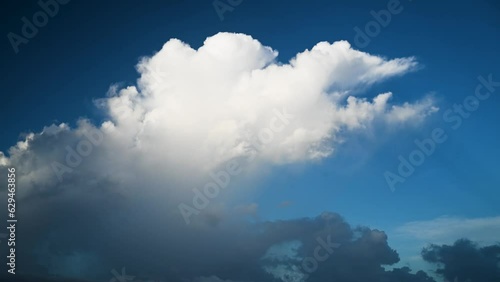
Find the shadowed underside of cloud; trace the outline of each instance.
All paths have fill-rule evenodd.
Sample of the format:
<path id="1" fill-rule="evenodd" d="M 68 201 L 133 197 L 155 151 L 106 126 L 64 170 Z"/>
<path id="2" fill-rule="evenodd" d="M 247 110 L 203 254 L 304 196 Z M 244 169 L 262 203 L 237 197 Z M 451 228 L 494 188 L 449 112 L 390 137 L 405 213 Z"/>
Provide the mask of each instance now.
<path id="1" fill-rule="evenodd" d="M 350 134 L 379 125 L 403 126 L 417 123 L 438 109 L 430 97 L 397 105 L 388 104 L 393 93 L 387 92 L 367 98 L 356 97 L 371 85 L 413 70 L 417 65 L 414 58 L 387 59 L 355 50 L 345 41 L 331 43 L 323 42 L 297 55 L 287 64 L 277 62 L 277 52 L 247 35 L 222 33 L 208 38 L 197 50 L 176 39 L 169 40 L 157 54 L 141 60 L 137 67 L 140 74 L 137 85 L 123 88 L 112 87 L 108 96 L 96 102 L 110 118 L 98 126 L 82 119 L 74 129 L 64 124 L 48 126 L 39 133 L 32 133 L 10 149 L 7 155 L 0 152 L 0 167 L 16 167 L 19 205 L 16 213 L 21 223 L 17 231 L 20 242 L 18 263 L 26 273 L 97 279 L 110 276 L 110 270 L 125 267 L 135 276 L 172 281 L 190 281 L 196 279 L 217 279 L 237 281 L 285 281 L 297 273 L 301 258 L 310 256 L 317 246 L 317 236 L 329 236 L 341 246 L 309 276 L 308 282 L 336 278 L 340 281 L 397 281 L 396 277 L 406 276 L 413 281 L 427 281 L 423 274 L 410 274 L 404 269 L 387 272 L 381 267 L 398 261 L 397 253 L 389 248 L 384 232 L 362 228 L 352 228 L 336 214 L 325 214 L 316 218 L 274 222 L 249 222 L 233 210 L 237 203 L 224 195 L 212 200 L 210 207 L 188 226 L 177 209 L 179 203 L 191 199 L 193 187 L 202 187 L 209 174 L 233 159 L 251 159 L 253 167 L 310 161 L 329 157 Z M 242 174 L 230 187 L 236 193 L 251 190 L 258 168 Z M 265 256 L 268 251 L 291 244 L 293 256 L 277 262 Z M 253 146 L 260 143 L 258 154 Z M 2 186 L 2 198 L 7 193 Z"/>
<path id="2" fill-rule="evenodd" d="M 434 281 L 422 273 L 411 274 L 408 269 L 385 271 L 381 266 L 395 264 L 399 259 L 397 253 L 388 246 L 386 236 L 383 232 L 366 228 L 352 228 L 337 214 L 325 213 L 317 217 L 275 222 L 222 224 L 215 228 L 190 228 L 185 225 L 165 222 L 158 217 L 148 221 L 149 212 L 118 205 L 110 206 L 106 214 L 98 209 L 92 212 L 83 203 L 79 206 L 60 206 L 50 213 L 33 214 L 29 217 L 20 214 L 20 221 L 33 223 L 29 226 L 20 225 L 18 229 L 18 240 L 24 243 L 18 249 L 18 265 L 23 267 L 18 271 L 66 277 L 82 277 L 96 279 L 112 278 L 110 270 L 126 267 L 127 273 L 136 277 L 144 277 L 141 281 L 152 279 L 160 281 L 303 281 L 292 278 L 305 274 L 309 275 L 308 281 Z M 320 262 L 316 270 L 309 274 L 304 265 L 306 258 L 313 257 L 318 247 L 325 248 L 319 241 L 338 244 L 326 261 Z M 290 242 L 300 242 L 293 256 L 286 255 L 291 250 L 280 248 L 285 255 L 279 255 L 275 249 Z M 328 252 L 323 248 L 322 255 Z M 76 199 L 70 203 L 75 205 Z M 270 253 L 278 254 L 270 257 Z"/>
<path id="3" fill-rule="evenodd" d="M 218 281 L 304 281 L 304 275 L 308 276 L 306 281 L 400 281 L 431 282 L 435 281 L 422 272 L 412 274 L 408 268 L 396 269 L 387 272 L 382 266 L 396 263 L 399 259 L 397 253 L 388 246 L 387 237 L 384 232 L 363 227 L 351 228 L 338 214 L 324 213 L 318 217 L 292 220 L 247 224 L 231 229 L 221 228 L 217 230 L 210 229 L 194 232 L 187 230 L 177 230 L 184 238 L 166 238 L 167 232 L 161 234 L 161 238 L 143 231 L 159 229 L 155 222 L 146 227 L 138 222 L 132 222 L 120 229 L 121 235 L 100 233 L 103 228 L 81 234 L 67 230 L 55 232 L 49 246 L 43 251 L 44 259 L 38 261 L 39 266 L 37 272 L 65 277 L 91 277 L 95 282 L 107 278 L 112 280 L 111 268 L 121 269 L 123 265 L 127 265 L 125 274 L 136 279 L 131 281 L 190 281 L 199 282 Z M 24 227 L 18 231 L 21 236 L 19 240 L 27 243 L 18 254 L 18 264 L 24 268 L 35 264 L 31 260 L 31 248 L 36 246 L 33 239 L 25 235 L 28 230 Z M 313 272 L 305 262 L 313 258 L 319 261 Z M 59 229 L 57 222 L 52 228 Z M 318 254 L 326 259 L 319 259 Z"/>

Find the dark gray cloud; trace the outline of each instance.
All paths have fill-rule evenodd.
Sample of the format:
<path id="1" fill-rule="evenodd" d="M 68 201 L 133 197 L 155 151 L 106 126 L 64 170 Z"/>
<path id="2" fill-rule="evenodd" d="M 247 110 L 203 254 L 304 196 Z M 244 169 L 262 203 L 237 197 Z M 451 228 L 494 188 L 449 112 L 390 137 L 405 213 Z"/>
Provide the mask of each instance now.
<path id="1" fill-rule="evenodd" d="M 500 281 L 500 244 L 482 247 L 471 241 L 466 239 L 457 240 L 453 245 L 431 245 L 422 250 L 422 257 L 428 262 L 439 265 L 436 273 L 442 276 L 448 281 L 461 282 L 469 281 L 472 282 L 495 282 Z"/>
<path id="2" fill-rule="evenodd" d="M 115 148 L 104 142 L 94 147 L 91 153 L 60 180 L 48 164 L 55 162 L 65 164 L 68 146 L 74 148 L 91 133 L 98 130 L 83 120 L 78 130 L 55 126 L 46 128 L 43 133 L 30 135 L 24 143 L 11 150 L 10 165 L 16 167 L 18 180 L 17 211 L 17 272 L 19 281 L 24 281 L 23 275 L 37 275 L 52 282 L 51 277 L 60 277 L 65 281 L 80 279 L 91 281 L 111 281 L 114 277 L 112 272 L 123 269 L 137 281 L 255 281 L 279 281 L 294 282 L 306 277 L 308 281 L 433 281 L 422 273 L 412 274 L 406 269 L 387 271 L 382 268 L 400 261 L 397 252 L 388 245 L 386 234 L 382 231 L 363 227 L 351 227 L 339 214 L 326 212 L 316 217 L 276 221 L 263 221 L 252 215 L 259 214 L 256 204 L 227 206 L 221 205 L 217 198 L 213 200 L 214 209 L 208 209 L 187 226 L 177 208 L 178 203 L 193 198 L 188 188 L 191 182 L 181 183 L 177 174 L 147 166 L 128 155 L 118 154 Z M 5 200 L 6 190 L 2 186 L 0 196 Z M 0 210 L 1 216 L 5 216 L 5 210 Z M 192 180 L 182 175 L 180 179 Z M 110 137 L 103 133 L 104 140 Z"/>

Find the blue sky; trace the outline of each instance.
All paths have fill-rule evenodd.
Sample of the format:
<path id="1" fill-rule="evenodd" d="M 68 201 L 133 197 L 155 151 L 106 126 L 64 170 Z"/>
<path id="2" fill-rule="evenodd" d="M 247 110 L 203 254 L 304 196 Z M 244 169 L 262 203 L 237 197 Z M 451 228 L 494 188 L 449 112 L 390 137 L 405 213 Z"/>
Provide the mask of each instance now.
<path id="1" fill-rule="evenodd" d="M 44 126 L 64 122 L 74 127 L 79 117 L 86 117 L 97 125 L 108 118 L 94 105 L 94 100 L 105 97 L 111 85 L 134 85 L 138 77 L 135 67 L 141 57 L 154 55 L 170 38 L 177 38 L 196 49 L 201 46 L 206 38 L 221 32 L 244 33 L 279 52 L 278 61 L 286 63 L 298 53 L 311 48 L 320 41 L 348 40 L 355 49 L 385 58 L 415 57 L 420 66 L 415 70 L 377 83 L 362 90 L 358 96 L 370 99 L 380 93 L 393 92 L 392 103 L 414 102 L 427 95 L 432 96 L 439 111 L 427 117 L 419 124 L 408 126 L 379 126 L 348 135 L 331 156 L 315 162 L 302 162 L 270 168 L 251 185 L 259 186 L 254 193 L 238 198 L 236 204 L 258 204 L 258 217 L 263 220 L 287 220 L 316 216 L 324 211 L 337 212 L 353 225 L 361 225 L 385 231 L 389 236 L 389 245 L 400 252 L 403 264 L 409 263 L 415 269 L 427 267 L 410 256 L 418 256 L 422 244 L 435 242 L 432 236 L 419 234 L 414 228 L 407 232 L 410 222 L 418 222 L 425 228 L 444 216 L 452 226 L 470 224 L 471 228 L 436 236 L 436 242 L 449 243 L 462 237 L 471 236 L 485 244 L 495 243 L 500 228 L 496 220 L 500 215 L 499 196 L 500 176 L 497 172 L 500 140 L 500 87 L 494 92 L 455 130 L 443 117 L 443 113 L 475 92 L 480 76 L 500 82 L 500 5 L 494 1 L 401 1 L 402 12 L 393 15 L 390 22 L 364 47 L 356 46 L 354 27 L 364 29 L 373 18 L 369 11 L 386 9 L 388 1 L 244 1 L 232 11 L 224 13 L 224 20 L 220 19 L 210 1 L 151 1 L 139 4 L 134 1 L 81 2 L 73 1 L 61 7 L 58 14 L 15 54 L 8 40 L 4 38 L 2 46 L 2 63 L 3 91 L 0 115 L 2 121 L 0 151 L 5 152 L 28 132 L 40 132 Z M 404 183 L 397 184 L 394 192 L 390 190 L 383 174 L 387 171 L 397 172 L 400 154 L 406 158 L 416 147 L 413 140 L 429 138 L 435 128 L 442 128 L 449 138 L 437 147 Z M 10 14 L 3 17 L 2 33 L 19 32 L 22 25 L 21 17 L 31 15 L 39 9 L 36 3 L 20 5 L 9 2 L 5 10 Z"/>

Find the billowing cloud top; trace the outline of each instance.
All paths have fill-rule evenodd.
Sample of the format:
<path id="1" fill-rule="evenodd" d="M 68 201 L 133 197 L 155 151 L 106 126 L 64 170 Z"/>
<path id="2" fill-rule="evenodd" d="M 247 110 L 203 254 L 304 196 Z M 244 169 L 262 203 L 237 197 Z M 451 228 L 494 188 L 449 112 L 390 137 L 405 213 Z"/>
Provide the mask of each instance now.
<path id="1" fill-rule="evenodd" d="M 144 161 L 150 164 L 173 163 L 183 168 L 205 170 L 212 169 L 235 157 L 251 157 L 253 144 L 260 144 L 259 160 L 274 163 L 286 163 L 324 158 L 331 154 L 345 131 L 368 127 L 376 120 L 391 123 L 419 122 L 427 115 L 437 110 L 431 98 L 427 97 L 415 102 L 392 106 L 387 103 L 392 96 L 391 92 L 379 94 L 372 99 L 360 98 L 352 96 L 372 84 L 412 70 L 418 65 L 413 57 L 389 60 L 352 49 L 348 42 L 341 41 L 333 43 L 321 42 L 311 49 L 298 54 L 286 65 L 276 61 L 278 52 L 247 35 L 228 33 L 220 33 L 206 39 L 203 45 L 197 50 L 176 39 L 169 40 L 160 51 L 150 57 L 143 58 L 137 66 L 140 75 L 138 85 L 124 88 L 112 87 L 107 98 L 99 99 L 97 104 L 105 108 L 110 118 L 99 127 L 106 136 L 106 142 L 118 152 L 137 153 L 137 161 Z M 30 142 L 26 141 L 11 150 L 11 154 L 21 153 Z M 0 164 L 5 164 L 9 161 L 1 154 Z M 62 124 L 60 130 L 70 130 Z"/>
<path id="2" fill-rule="evenodd" d="M 321 42 L 309 50 L 300 53 L 287 64 L 281 64 L 276 61 L 277 52 L 247 35 L 227 33 L 220 33 L 205 40 L 203 46 L 196 50 L 176 39 L 169 40 L 158 53 L 141 61 L 138 66 L 140 77 L 137 87 L 130 87 L 113 92 L 112 96 L 100 101 L 108 110 L 112 120 L 102 125 L 106 133 L 139 150 L 146 151 L 150 148 L 165 148 L 155 152 L 160 159 L 189 164 L 197 163 L 212 168 L 232 158 L 249 156 L 249 146 L 255 142 L 263 143 L 270 139 L 267 129 L 273 130 L 272 141 L 265 145 L 259 157 L 273 163 L 291 162 L 322 158 L 331 154 L 343 129 L 349 130 L 369 126 L 372 121 L 379 119 L 392 123 L 418 121 L 435 110 L 430 99 L 424 99 L 413 104 L 406 103 L 400 106 L 388 106 L 391 92 L 378 95 L 370 101 L 349 95 L 369 85 L 414 69 L 417 64 L 413 57 L 388 60 L 352 49 L 348 42 L 342 41 L 333 43 Z"/>

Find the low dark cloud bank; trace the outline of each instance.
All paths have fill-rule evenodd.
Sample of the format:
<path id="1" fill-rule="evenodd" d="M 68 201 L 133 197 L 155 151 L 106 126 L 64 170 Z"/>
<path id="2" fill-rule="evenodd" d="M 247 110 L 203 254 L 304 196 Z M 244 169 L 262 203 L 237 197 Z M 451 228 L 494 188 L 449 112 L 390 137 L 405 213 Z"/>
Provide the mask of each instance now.
<path id="1" fill-rule="evenodd" d="M 466 239 L 456 241 L 453 245 L 432 245 L 422 250 L 422 257 L 427 261 L 438 265 L 437 273 L 449 281 L 463 282 L 467 281 L 474 282 L 491 282 L 500 281 L 500 244 L 480 248 L 477 244 Z"/>
<path id="2" fill-rule="evenodd" d="M 76 146 L 84 133 L 57 127 L 52 127 L 28 138 L 25 145 L 19 145 L 19 152 L 11 152 L 18 176 L 17 211 L 17 228 L 16 277 L 9 276 L 1 281 L 58 281 L 55 277 L 62 281 L 134 281 L 226 282 L 245 281 L 261 282 L 274 281 L 296 282 L 304 280 L 314 282 L 334 281 L 351 282 L 430 282 L 434 280 L 422 271 L 411 273 L 409 267 L 385 271 L 384 267 L 399 262 L 399 254 L 388 245 L 388 238 L 384 232 L 366 227 L 353 227 L 338 214 L 326 212 L 316 217 L 266 222 L 235 212 L 230 205 L 220 206 L 219 197 L 210 204 L 221 209 L 204 209 L 188 226 L 176 207 L 179 203 L 191 200 L 192 193 L 180 193 L 175 176 L 167 171 L 140 168 L 134 161 L 119 162 L 121 155 L 113 155 L 114 149 L 103 144 L 94 148 L 91 155 L 60 181 L 48 165 L 54 161 L 64 162 L 66 146 Z M 452 246 L 432 246 L 424 250 L 423 255 L 426 260 L 440 266 L 438 273 L 451 281 L 456 277 L 461 281 L 498 281 L 498 263 L 499 246 L 479 248 L 467 241 L 460 241 Z M 120 280 L 112 272 L 121 274 L 123 268 L 132 280 Z M 2 265 L 6 263 L 6 254 L 2 248 Z M 4 200 L 7 192 L 3 186 L 0 195 Z M 2 172 L 0 182 L 5 183 L 6 174 Z M 0 215 L 5 219 L 6 211 L 2 209 Z M 255 205 L 251 212 L 259 212 Z M 130 174 L 119 174 L 126 170 Z"/>

